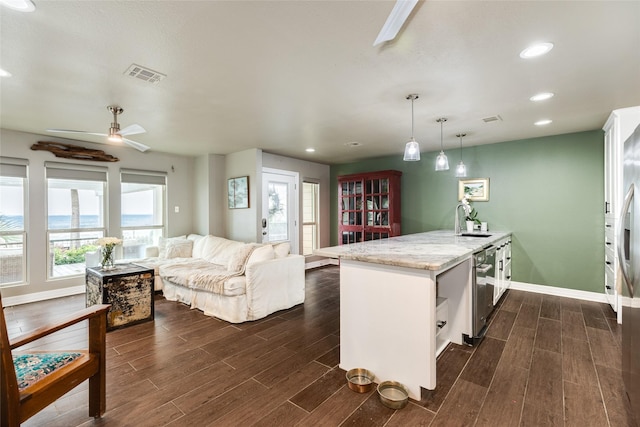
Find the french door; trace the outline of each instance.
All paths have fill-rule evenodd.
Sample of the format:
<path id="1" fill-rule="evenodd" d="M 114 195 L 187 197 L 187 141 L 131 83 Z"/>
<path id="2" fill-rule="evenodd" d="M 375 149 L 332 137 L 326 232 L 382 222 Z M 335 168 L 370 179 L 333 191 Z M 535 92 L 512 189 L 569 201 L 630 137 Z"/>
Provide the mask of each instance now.
<path id="1" fill-rule="evenodd" d="M 291 246 L 291 253 L 298 254 L 298 244 L 298 191 L 297 187 L 298 179 L 298 173 L 294 172 L 267 168 L 263 168 L 262 179 L 263 186 L 262 221 L 262 239 L 263 243 L 289 242 Z"/>

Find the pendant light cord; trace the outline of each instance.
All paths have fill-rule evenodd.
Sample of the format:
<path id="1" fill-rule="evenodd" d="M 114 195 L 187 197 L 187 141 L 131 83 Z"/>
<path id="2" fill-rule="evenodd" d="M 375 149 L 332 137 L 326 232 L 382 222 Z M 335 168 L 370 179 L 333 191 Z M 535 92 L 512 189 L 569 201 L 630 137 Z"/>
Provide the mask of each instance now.
<path id="1" fill-rule="evenodd" d="M 411 103 L 412 107 L 412 131 L 411 135 L 413 141 L 414 139 L 414 103 L 415 97 L 413 96 L 411 97 L 412 105 Z"/>

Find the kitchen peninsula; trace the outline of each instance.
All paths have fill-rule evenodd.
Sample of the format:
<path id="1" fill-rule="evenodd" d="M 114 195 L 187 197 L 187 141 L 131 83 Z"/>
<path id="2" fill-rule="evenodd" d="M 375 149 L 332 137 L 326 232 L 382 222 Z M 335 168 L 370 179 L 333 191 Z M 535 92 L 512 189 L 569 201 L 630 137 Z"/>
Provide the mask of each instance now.
<path id="1" fill-rule="evenodd" d="M 489 232 L 487 237 L 475 236 L 457 236 L 449 229 L 317 249 L 313 254 L 340 259 L 340 365 L 341 369 L 364 368 L 374 373 L 376 382 L 392 380 L 406 385 L 411 398 L 420 400 L 420 387 L 436 389 L 436 356 L 450 342 L 463 344 L 463 334 L 472 335 L 472 255 L 509 237 L 511 233 Z"/>

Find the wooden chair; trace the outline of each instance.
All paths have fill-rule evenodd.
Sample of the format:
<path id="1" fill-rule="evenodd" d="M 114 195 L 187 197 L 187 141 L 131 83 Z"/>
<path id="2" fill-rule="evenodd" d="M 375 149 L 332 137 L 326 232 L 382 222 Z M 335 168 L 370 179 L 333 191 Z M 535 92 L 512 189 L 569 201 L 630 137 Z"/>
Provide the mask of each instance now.
<path id="1" fill-rule="evenodd" d="M 80 311 L 57 323 L 40 328 L 9 340 L 2 302 L 0 296 L 0 389 L 1 393 L 0 422 L 1 427 L 10 427 L 17 426 L 50 404 L 87 379 L 89 379 L 89 415 L 98 418 L 104 414 L 106 406 L 105 389 L 106 349 L 106 315 L 109 305 L 95 305 Z M 88 319 L 88 350 L 83 350 L 47 352 L 31 351 L 29 355 L 16 352 L 12 355 L 12 350 L 80 322 Z M 17 374 L 23 371 L 26 364 L 22 363 L 25 357 L 31 357 L 28 362 L 45 361 L 49 364 L 32 369 L 29 364 L 29 376 Z"/>

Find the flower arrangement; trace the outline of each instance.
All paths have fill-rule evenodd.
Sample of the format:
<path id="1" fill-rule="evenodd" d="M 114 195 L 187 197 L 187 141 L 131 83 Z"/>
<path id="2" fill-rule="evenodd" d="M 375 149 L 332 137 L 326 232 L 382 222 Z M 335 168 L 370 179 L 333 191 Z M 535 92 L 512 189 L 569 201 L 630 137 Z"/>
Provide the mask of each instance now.
<path id="1" fill-rule="evenodd" d="M 475 224 L 479 224 L 483 223 L 478 219 L 478 211 L 472 206 L 470 201 L 464 196 L 460 202 L 464 211 L 464 218 L 467 223 L 467 232 L 473 232 L 473 225 L 469 225 L 469 223 Z"/>
<path id="2" fill-rule="evenodd" d="M 96 244 L 102 247 L 101 255 L 102 255 L 101 267 L 108 270 L 114 268 L 114 255 L 113 251 L 116 246 L 122 244 L 122 240 L 118 238 L 114 237 L 105 237 L 99 238 L 96 242 Z"/>

